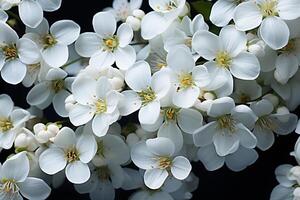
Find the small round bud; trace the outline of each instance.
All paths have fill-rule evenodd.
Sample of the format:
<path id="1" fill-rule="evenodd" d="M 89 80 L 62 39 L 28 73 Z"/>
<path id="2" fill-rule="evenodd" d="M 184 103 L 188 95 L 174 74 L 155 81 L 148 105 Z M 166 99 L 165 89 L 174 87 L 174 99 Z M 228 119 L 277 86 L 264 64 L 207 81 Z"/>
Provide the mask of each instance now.
<path id="1" fill-rule="evenodd" d="M 121 91 L 124 86 L 124 83 L 123 79 L 116 77 L 113 78 L 109 80 L 114 90 L 119 91 Z"/>
<path id="2" fill-rule="evenodd" d="M 126 23 L 127 24 L 135 31 L 138 31 L 139 30 L 141 26 L 141 22 L 140 19 L 137 18 L 132 16 L 129 16 L 128 18 L 127 16 Z"/>
<path id="3" fill-rule="evenodd" d="M 35 134 L 39 133 L 41 131 L 46 130 L 46 126 L 42 123 L 37 123 L 39 124 L 34 125 L 33 130 Z"/>
<path id="4" fill-rule="evenodd" d="M 134 10 L 132 14 L 133 14 L 134 17 L 141 19 L 145 16 L 145 12 L 143 10 L 137 9 L 135 10 Z"/>
<path id="5" fill-rule="evenodd" d="M 15 147 L 27 147 L 28 143 L 27 136 L 25 133 L 22 133 L 18 135 L 15 140 Z"/>

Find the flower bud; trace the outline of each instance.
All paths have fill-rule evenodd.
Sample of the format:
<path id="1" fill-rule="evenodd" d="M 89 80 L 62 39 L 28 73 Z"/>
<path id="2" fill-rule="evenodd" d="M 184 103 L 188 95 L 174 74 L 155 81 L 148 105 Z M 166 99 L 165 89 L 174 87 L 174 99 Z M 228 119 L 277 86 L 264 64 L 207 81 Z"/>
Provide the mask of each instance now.
<path id="1" fill-rule="evenodd" d="M 18 135 L 15 140 L 15 147 L 27 147 L 28 143 L 27 136 L 25 133 L 22 133 Z"/>
<path id="2" fill-rule="evenodd" d="M 137 18 L 132 16 L 129 16 L 128 18 L 127 16 L 126 23 L 127 24 L 135 31 L 138 31 L 139 30 L 141 26 L 141 22 L 140 19 Z"/>
<path id="3" fill-rule="evenodd" d="M 137 9 L 135 10 L 134 10 L 132 14 L 133 14 L 134 17 L 141 19 L 145 16 L 145 12 L 143 10 Z"/>

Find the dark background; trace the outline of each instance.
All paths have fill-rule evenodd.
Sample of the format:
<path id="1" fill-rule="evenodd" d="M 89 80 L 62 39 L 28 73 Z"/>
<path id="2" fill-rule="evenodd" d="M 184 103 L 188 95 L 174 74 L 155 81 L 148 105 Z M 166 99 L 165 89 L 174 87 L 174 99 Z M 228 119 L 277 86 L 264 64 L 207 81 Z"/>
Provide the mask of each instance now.
<path id="1" fill-rule="evenodd" d="M 259 157 L 256 163 L 241 172 L 232 172 L 225 167 L 219 170 L 212 172 L 208 172 L 201 163 L 193 163 L 193 170 L 199 178 L 199 187 L 194 193 L 194 199 L 211 200 L 225 199 L 238 200 L 268 200 L 272 190 L 277 184 L 274 173 L 275 168 L 279 165 L 284 163 L 296 164 L 295 160 L 288 154 L 292 151 L 298 135 L 294 133 L 287 136 L 283 136 L 277 137 L 276 141 L 273 147 L 266 152 L 262 152 L 258 150 Z M 81 1 L 63 0 L 61 9 L 52 13 L 44 13 L 50 24 L 58 20 L 65 19 L 71 19 L 78 23 L 82 28 L 82 32 L 89 31 L 93 31 L 91 23 L 93 15 L 106 7 L 111 6 L 112 0 L 89 0 Z M 10 95 L 18 107 L 28 108 L 26 101 L 26 96 L 29 91 L 20 84 L 16 86 L 8 85 L 0 79 L 0 94 L 6 93 Z M 80 195 L 74 190 L 73 185 L 66 182 L 62 188 L 52 190 L 49 200 L 55 200 L 65 198 L 75 200 L 80 200 L 89 199 L 87 195 Z M 59 119 L 51 107 L 46 110 L 45 114 L 49 119 L 49 121 L 55 121 Z M 120 200 L 127 199 L 130 192 L 117 191 L 116 195 L 116 199 Z M 142 9 L 149 11 L 147 0 L 144 0 Z M 1 160 L 5 159 L 2 152 Z M 4 151 L 4 155 L 8 153 Z"/>

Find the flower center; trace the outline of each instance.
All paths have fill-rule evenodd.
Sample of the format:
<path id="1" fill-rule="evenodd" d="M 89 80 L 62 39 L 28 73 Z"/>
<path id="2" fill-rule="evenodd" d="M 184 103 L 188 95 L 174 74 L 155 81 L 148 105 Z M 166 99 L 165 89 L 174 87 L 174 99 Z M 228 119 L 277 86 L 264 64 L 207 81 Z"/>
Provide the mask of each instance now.
<path id="1" fill-rule="evenodd" d="M 102 166 L 97 168 L 99 169 L 97 170 L 99 178 L 102 180 L 108 180 L 110 177 L 110 171 L 108 167 L 106 166 Z"/>
<path id="2" fill-rule="evenodd" d="M 169 11 L 177 8 L 177 4 L 176 1 L 172 0 L 168 2 L 166 6 L 166 10 L 168 10 Z"/>
<path id="3" fill-rule="evenodd" d="M 105 100 L 99 99 L 95 102 L 96 114 L 106 113 L 105 112 L 107 111 L 107 105 Z"/>
<path id="4" fill-rule="evenodd" d="M 10 119 L 0 119 L 0 130 L 1 132 L 5 132 L 8 131 L 14 127 L 12 121 L 11 123 Z"/>
<path id="5" fill-rule="evenodd" d="M 159 157 L 158 160 L 158 167 L 161 169 L 166 169 L 171 167 L 172 163 L 172 161 L 170 157 Z"/>
<path id="6" fill-rule="evenodd" d="M 164 108 L 164 113 L 166 121 L 172 121 L 176 120 L 176 116 L 178 111 L 178 109 L 170 107 L 165 109 Z"/>
<path id="7" fill-rule="evenodd" d="M 224 68 L 229 68 L 230 64 L 231 66 L 232 60 L 232 59 L 229 53 L 225 51 L 220 51 L 222 52 L 218 52 L 216 56 L 216 59 L 215 59 L 218 66 Z"/>
<path id="8" fill-rule="evenodd" d="M 185 89 L 190 87 L 193 86 L 193 78 L 191 73 L 185 73 L 187 74 L 182 74 L 179 78 L 179 89 Z"/>
<path id="9" fill-rule="evenodd" d="M 279 53 L 291 53 L 295 51 L 296 49 L 296 43 L 294 39 L 291 39 L 286 46 L 279 50 Z"/>
<path id="10" fill-rule="evenodd" d="M 271 119 L 266 116 L 263 116 L 261 117 L 257 120 L 256 125 L 258 125 L 260 128 L 265 129 L 273 130 L 275 127 L 274 127 L 275 125 L 272 121 Z"/>
<path id="11" fill-rule="evenodd" d="M 55 92 L 56 93 L 57 93 L 64 88 L 64 80 L 53 80 L 52 83 L 52 88 Z"/>
<path id="12" fill-rule="evenodd" d="M 278 4 L 277 0 L 268 0 L 263 3 L 259 5 L 261 12 L 264 17 L 277 16 L 278 14 L 278 12 L 276 8 L 277 6 L 277 2 Z"/>
<path id="13" fill-rule="evenodd" d="M 67 160 L 68 164 L 69 163 L 79 160 L 79 156 L 77 150 L 75 148 L 71 148 L 73 149 L 69 149 L 66 153 L 65 156 Z"/>
<path id="14" fill-rule="evenodd" d="M 18 58 L 18 52 L 16 46 L 17 45 L 6 45 L 8 46 L 4 46 L 2 49 L 3 52 L 5 57 L 5 60 L 12 60 Z"/>
<path id="15" fill-rule="evenodd" d="M 104 43 L 105 50 L 112 52 L 119 46 L 119 41 L 117 36 L 111 36 L 113 37 L 109 37 L 105 39 L 103 39 L 103 43 Z"/>
<path id="16" fill-rule="evenodd" d="M 145 105 L 151 102 L 156 99 L 156 96 L 154 92 L 151 87 L 148 87 L 148 88 L 138 93 L 139 97 L 140 96 L 142 103 L 142 105 Z"/>
<path id="17" fill-rule="evenodd" d="M 192 38 L 188 37 L 190 38 L 185 39 L 185 45 L 189 47 L 190 49 L 192 46 Z"/>
<path id="18" fill-rule="evenodd" d="M 232 133 L 234 133 L 236 129 L 236 123 L 234 119 L 229 115 L 225 115 L 223 116 L 222 116 L 217 119 L 218 127 L 220 129 L 226 129 L 230 131 Z"/>
<path id="19" fill-rule="evenodd" d="M 16 181 L 13 179 L 5 179 L 5 178 L 1 180 L 2 185 L 0 189 L 0 190 L 5 192 L 8 193 L 17 193 L 19 190 L 18 186 L 16 185 Z"/>
<path id="20" fill-rule="evenodd" d="M 48 48 L 54 46 L 56 43 L 57 45 L 57 40 L 55 39 L 53 35 L 49 34 L 46 34 L 48 35 L 44 36 L 43 40 L 44 46 L 44 48 Z"/>

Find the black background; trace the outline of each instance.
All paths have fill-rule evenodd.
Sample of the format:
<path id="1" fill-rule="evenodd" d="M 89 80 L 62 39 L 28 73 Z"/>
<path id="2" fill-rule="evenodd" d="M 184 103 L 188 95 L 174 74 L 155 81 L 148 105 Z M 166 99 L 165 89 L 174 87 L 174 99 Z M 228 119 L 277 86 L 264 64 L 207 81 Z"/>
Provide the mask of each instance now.
<path id="1" fill-rule="evenodd" d="M 277 184 L 274 173 L 275 169 L 278 165 L 288 163 L 295 164 L 295 161 L 289 154 L 292 150 L 298 135 L 294 133 L 287 136 L 281 136 L 277 137 L 274 146 L 266 152 L 259 151 L 259 157 L 256 163 L 241 172 L 232 172 L 225 167 L 219 170 L 212 172 L 208 172 L 201 163 L 193 163 L 193 170 L 199 178 L 199 187 L 194 193 L 194 199 L 211 200 L 225 199 L 238 200 L 268 200 L 272 190 Z M 44 13 L 50 24 L 58 20 L 65 19 L 71 19 L 78 23 L 82 28 L 82 32 L 89 31 L 93 31 L 91 23 L 93 15 L 106 7 L 111 6 L 112 0 L 87 0 L 81 1 L 67 0 L 63 0 L 61 9 L 52 13 Z M 10 95 L 17 106 L 27 108 L 26 97 L 28 90 L 20 84 L 16 86 L 8 85 L 0 79 L 0 94 L 5 93 Z M 49 199 L 51 200 L 64 199 L 80 200 L 89 199 L 87 195 L 80 195 L 74 190 L 73 185 L 66 182 L 61 188 L 53 190 Z M 46 115 L 50 121 L 59 120 L 51 107 L 46 110 Z M 128 199 L 129 192 L 117 191 L 116 196 L 118 200 Z M 147 0 L 144 0 L 143 7 L 144 10 L 149 10 Z M 1 157 L 3 162 L 4 155 L 8 153 L 4 151 Z"/>

